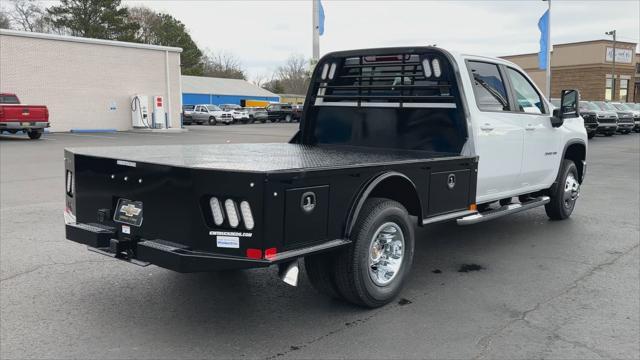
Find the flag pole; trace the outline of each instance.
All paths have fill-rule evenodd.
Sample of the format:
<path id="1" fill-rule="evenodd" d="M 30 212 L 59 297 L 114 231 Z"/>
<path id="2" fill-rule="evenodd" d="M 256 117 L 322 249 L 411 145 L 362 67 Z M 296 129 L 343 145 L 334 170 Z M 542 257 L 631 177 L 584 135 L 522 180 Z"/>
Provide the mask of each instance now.
<path id="1" fill-rule="evenodd" d="M 312 55 L 313 53 L 312 60 L 316 63 L 319 59 L 320 54 L 319 45 L 319 7 L 318 0 L 312 0 L 312 40 L 313 48 Z"/>
<path id="2" fill-rule="evenodd" d="M 547 46 L 546 69 L 546 89 L 547 98 L 551 98 L 551 46 L 552 48 L 551 41 L 551 0 L 547 0 L 548 2 L 548 7 L 547 30 L 547 40 L 546 38 Z"/>

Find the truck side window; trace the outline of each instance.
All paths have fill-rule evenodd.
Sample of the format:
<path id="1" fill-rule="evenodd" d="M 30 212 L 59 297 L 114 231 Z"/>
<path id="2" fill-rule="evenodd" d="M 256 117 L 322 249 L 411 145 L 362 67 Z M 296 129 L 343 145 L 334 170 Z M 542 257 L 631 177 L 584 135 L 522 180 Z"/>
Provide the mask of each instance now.
<path id="1" fill-rule="evenodd" d="M 514 69 L 508 67 L 507 73 L 517 97 L 517 111 L 529 113 L 541 114 L 545 113 L 544 105 L 541 96 L 526 78 L 521 73 Z"/>
<path id="2" fill-rule="evenodd" d="M 483 111 L 510 111 L 508 99 L 504 82 L 496 64 L 473 61 L 469 61 L 468 64 L 474 86 L 474 91 L 478 107 Z"/>

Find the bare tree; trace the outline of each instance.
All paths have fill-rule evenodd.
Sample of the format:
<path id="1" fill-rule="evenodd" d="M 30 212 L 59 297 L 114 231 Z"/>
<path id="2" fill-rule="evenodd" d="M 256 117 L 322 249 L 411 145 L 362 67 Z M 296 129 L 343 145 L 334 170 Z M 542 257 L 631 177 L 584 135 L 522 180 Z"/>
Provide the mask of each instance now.
<path id="1" fill-rule="evenodd" d="M 251 82 L 257 86 L 260 87 L 264 87 L 270 80 L 273 76 L 269 76 L 268 74 L 264 73 L 256 73 L 252 78 Z"/>
<path id="2" fill-rule="evenodd" d="M 12 0 L 13 8 L 9 13 L 9 16 L 12 22 L 18 29 L 33 32 L 46 32 L 47 27 L 44 10 L 40 6 L 35 0 Z"/>
<path id="3" fill-rule="evenodd" d="M 207 49 L 203 58 L 203 75 L 206 76 L 226 78 L 246 79 L 246 71 L 238 58 L 231 53 L 223 51 L 215 53 Z"/>
<path id="4" fill-rule="evenodd" d="M 310 81 L 310 75 L 308 66 L 309 62 L 301 55 L 292 55 L 286 60 L 285 64 L 279 67 L 276 72 L 276 78 L 284 90 L 285 93 L 302 94 L 306 94 L 307 89 Z"/>

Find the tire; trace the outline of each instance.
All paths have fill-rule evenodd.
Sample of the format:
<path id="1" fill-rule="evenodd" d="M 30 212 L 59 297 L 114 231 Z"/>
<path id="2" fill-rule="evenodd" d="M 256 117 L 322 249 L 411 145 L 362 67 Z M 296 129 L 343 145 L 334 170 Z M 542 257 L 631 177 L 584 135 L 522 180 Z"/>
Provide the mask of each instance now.
<path id="1" fill-rule="evenodd" d="M 364 307 L 375 308 L 391 302 L 399 293 L 410 270 L 414 253 L 414 229 L 406 210 L 401 204 L 395 201 L 383 198 L 371 198 L 366 201 L 356 222 L 350 237 L 353 243 L 349 246 L 340 250 L 336 255 L 333 274 L 340 295 L 347 301 Z M 375 269 L 370 263 L 374 243 L 385 238 L 385 233 L 397 245 L 401 244 L 400 239 L 404 242 L 404 246 L 392 247 L 388 249 L 395 253 L 399 248 L 402 254 L 395 273 L 388 279 L 380 278 L 380 272 L 374 275 Z M 386 259 L 397 260 L 385 248 L 379 249 L 377 255 L 379 259 Z M 380 285 L 379 281 L 388 281 Z M 377 281 L 372 280 L 375 276 Z"/>
<path id="2" fill-rule="evenodd" d="M 264 124 L 264 122 L 265 124 L 267 120 L 266 119 L 263 119 L 259 121 Z"/>
<path id="3" fill-rule="evenodd" d="M 209 118 L 208 123 L 210 125 L 216 125 L 217 123 L 217 122 L 216 118 L 212 116 L 212 117 Z"/>
<path id="4" fill-rule="evenodd" d="M 590 139 L 594 138 L 596 134 L 594 133 L 596 132 L 591 132 L 593 133 L 588 133 L 588 139 Z"/>
<path id="5" fill-rule="evenodd" d="M 335 252 L 329 252 L 305 257 L 304 264 L 307 275 L 313 288 L 320 293 L 331 298 L 340 299 L 341 297 L 334 279 L 332 270 L 334 265 Z"/>
<path id="6" fill-rule="evenodd" d="M 580 186 L 577 168 L 572 160 L 564 159 L 561 165 L 560 175 L 557 182 L 549 189 L 550 197 L 550 202 L 545 205 L 545 209 L 546 213 L 551 220 L 563 220 L 569 218 L 575 208 L 575 204 L 579 196 Z"/>
<path id="7" fill-rule="evenodd" d="M 27 132 L 29 138 L 33 140 L 40 139 L 42 135 L 42 132 L 38 130 L 32 130 Z"/>

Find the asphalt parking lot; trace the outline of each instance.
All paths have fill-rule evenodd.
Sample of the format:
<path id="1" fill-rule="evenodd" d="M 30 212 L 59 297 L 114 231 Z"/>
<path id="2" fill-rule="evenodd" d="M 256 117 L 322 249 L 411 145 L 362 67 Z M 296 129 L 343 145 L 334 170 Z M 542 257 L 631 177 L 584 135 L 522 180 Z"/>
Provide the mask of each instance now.
<path id="1" fill-rule="evenodd" d="M 64 239 L 64 192 L 63 151 L 65 147 L 153 144 L 252 142 L 285 142 L 292 136 L 298 124 L 260 124 L 240 126 L 192 127 L 190 132 L 177 134 L 47 134 L 41 141 L 31 141 L 21 136 L 0 136 L 0 358 L 303 358 L 389 358 L 482 359 L 551 358 L 574 359 L 609 358 L 640 359 L 640 134 L 595 138 L 589 142 L 589 171 L 573 216 L 568 221 L 550 222 L 541 208 L 469 227 L 446 223 L 419 229 L 413 271 L 398 301 L 380 309 L 366 310 L 318 296 L 303 276 L 299 288 L 288 287 L 277 278 L 275 269 L 203 274 L 180 274 L 152 266 L 143 268 L 101 256 Z M 462 264 L 480 264 L 480 271 L 458 272 Z"/>

